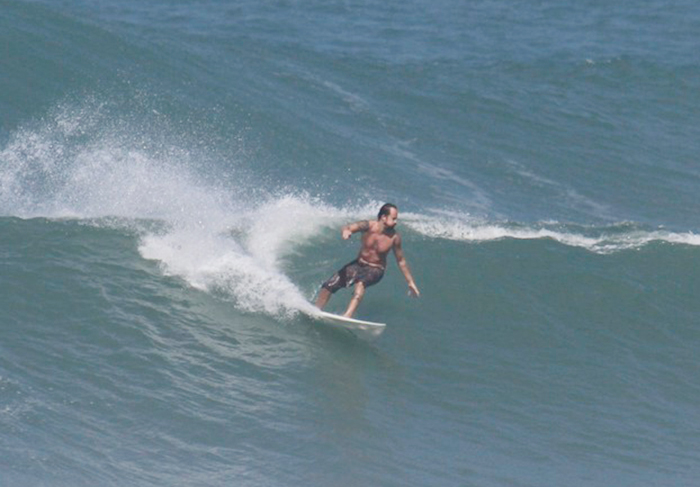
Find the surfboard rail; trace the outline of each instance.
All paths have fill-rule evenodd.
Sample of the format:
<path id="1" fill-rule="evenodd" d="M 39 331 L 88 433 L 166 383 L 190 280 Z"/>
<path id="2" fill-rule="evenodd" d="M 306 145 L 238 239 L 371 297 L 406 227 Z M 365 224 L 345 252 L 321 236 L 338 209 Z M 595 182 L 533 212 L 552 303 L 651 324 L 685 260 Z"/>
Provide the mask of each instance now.
<path id="1" fill-rule="evenodd" d="M 386 324 L 375 322 L 350 318 L 320 310 L 316 310 L 311 317 L 317 321 L 338 330 L 342 330 L 350 333 L 364 340 L 373 340 L 378 338 L 386 329 Z"/>

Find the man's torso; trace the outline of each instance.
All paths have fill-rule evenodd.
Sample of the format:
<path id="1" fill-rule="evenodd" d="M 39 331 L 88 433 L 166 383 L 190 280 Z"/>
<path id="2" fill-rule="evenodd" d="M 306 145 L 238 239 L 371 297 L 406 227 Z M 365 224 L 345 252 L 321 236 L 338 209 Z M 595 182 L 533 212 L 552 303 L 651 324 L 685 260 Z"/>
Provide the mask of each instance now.
<path id="1" fill-rule="evenodd" d="M 369 230 L 363 233 L 362 238 L 362 246 L 358 258 L 366 263 L 370 265 L 378 265 L 382 267 L 386 267 L 386 256 L 392 249 L 398 234 L 394 231 L 387 233 L 382 232 L 382 226 L 377 222 L 370 222 Z"/>

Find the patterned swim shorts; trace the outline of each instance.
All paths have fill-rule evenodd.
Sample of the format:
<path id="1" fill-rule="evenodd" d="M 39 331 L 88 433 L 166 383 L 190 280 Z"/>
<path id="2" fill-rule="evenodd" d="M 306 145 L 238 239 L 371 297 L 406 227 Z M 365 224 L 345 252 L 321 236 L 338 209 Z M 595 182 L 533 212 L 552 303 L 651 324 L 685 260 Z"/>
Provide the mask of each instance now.
<path id="1" fill-rule="evenodd" d="M 349 287 L 358 282 L 362 282 L 366 288 L 377 283 L 382 279 L 384 272 L 384 268 L 369 265 L 356 259 L 346 265 L 325 282 L 322 287 L 333 293 L 342 288 Z"/>

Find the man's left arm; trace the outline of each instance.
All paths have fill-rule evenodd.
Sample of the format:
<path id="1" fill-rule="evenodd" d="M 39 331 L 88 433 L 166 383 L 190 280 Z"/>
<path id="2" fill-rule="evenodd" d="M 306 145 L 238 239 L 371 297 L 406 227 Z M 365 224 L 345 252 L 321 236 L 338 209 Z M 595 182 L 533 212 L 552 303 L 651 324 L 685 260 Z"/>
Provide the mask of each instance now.
<path id="1" fill-rule="evenodd" d="M 402 247 L 401 237 L 397 233 L 393 248 L 397 263 L 407 282 L 409 289 L 409 293 L 416 297 L 420 297 L 420 292 L 415 283 L 409 267 L 404 255 Z"/>

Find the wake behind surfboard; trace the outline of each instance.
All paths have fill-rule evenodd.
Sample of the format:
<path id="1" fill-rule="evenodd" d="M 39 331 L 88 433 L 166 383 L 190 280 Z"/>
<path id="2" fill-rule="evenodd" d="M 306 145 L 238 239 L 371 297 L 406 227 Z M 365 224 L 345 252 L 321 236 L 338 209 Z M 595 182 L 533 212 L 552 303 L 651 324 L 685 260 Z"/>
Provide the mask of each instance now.
<path id="1" fill-rule="evenodd" d="M 372 340 L 376 339 L 383 333 L 386 328 L 386 324 L 349 318 L 319 310 L 309 315 L 316 321 L 335 329 L 348 332 L 364 340 Z"/>

